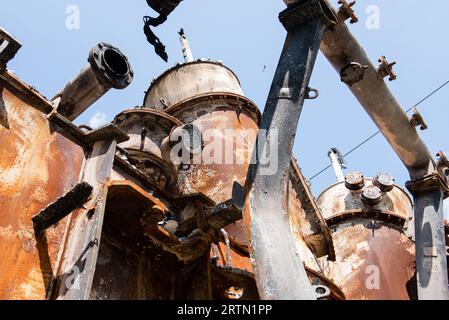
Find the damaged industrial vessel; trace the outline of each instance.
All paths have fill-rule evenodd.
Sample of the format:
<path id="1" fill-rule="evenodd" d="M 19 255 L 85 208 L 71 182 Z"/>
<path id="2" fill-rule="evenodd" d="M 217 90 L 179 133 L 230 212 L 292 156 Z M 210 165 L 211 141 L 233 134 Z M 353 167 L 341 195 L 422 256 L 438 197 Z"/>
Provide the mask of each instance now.
<path id="1" fill-rule="evenodd" d="M 180 32 L 185 62 L 168 69 L 151 83 L 141 106 L 126 107 L 110 124 L 96 129 L 75 125 L 74 120 L 111 89 L 125 89 L 133 80 L 134 71 L 125 54 L 111 44 L 101 42 L 89 52 L 87 66 L 50 101 L 6 67 L 22 46 L 7 32 L 0 28 L 0 138 L 3 148 L 0 159 L 0 299 L 120 300 L 156 300 L 177 299 L 200 300 L 313 299 L 335 300 L 384 299 L 448 299 L 447 249 L 449 229 L 442 224 L 442 199 L 449 194 L 446 176 L 449 163 L 442 152 L 435 161 L 417 134 L 415 126 L 423 123 L 417 113 L 412 120 L 406 116 L 384 82 L 386 76 L 393 77 L 392 65 L 382 58 L 380 68 L 373 66 L 346 26 L 345 19 L 355 23 L 355 13 L 345 0 L 337 11 L 325 0 L 285 1 L 288 7 L 279 18 L 289 34 L 264 112 L 243 93 L 238 76 L 221 62 L 194 58 L 184 32 Z M 357 171 L 343 177 L 333 151 L 330 155 L 338 180 L 316 199 L 292 152 L 292 141 L 304 100 L 317 98 L 318 91 L 307 87 L 314 61 L 320 48 L 379 127 L 410 172 L 412 180 L 406 185 L 413 198 L 384 171 L 370 178 Z M 258 151 L 272 149 L 278 156 L 275 171 L 266 173 Z M 167 16 L 180 2 L 149 1 L 155 10 Z M 273 129 L 279 130 L 280 145 L 273 146 Z M 403 150 L 420 150 L 414 154 Z"/>

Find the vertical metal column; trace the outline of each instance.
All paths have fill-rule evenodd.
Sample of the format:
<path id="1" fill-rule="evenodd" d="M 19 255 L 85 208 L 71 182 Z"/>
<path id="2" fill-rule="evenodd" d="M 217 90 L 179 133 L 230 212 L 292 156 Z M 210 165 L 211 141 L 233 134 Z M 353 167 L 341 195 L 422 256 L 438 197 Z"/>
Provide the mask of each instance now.
<path id="1" fill-rule="evenodd" d="M 417 190 L 412 190 L 414 198 L 415 232 L 416 259 L 417 277 L 417 284 L 419 300 L 449 300 L 445 234 L 443 220 L 443 193 L 439 185 L 435 184 L 433 188 L 420 188 Z"/>
<path id="2" fill-rule="evenodd" d="M 283 23 L 285 27 L 292 16 L 297 25 L 291 28 L 287 27 L 288 33 L 284 48 L 275 74 L 261 122 L 261 132 L 256 150 L 257 163 L 250 166 L 246 189 L 245 218 L 248 223 L 252 249 L 251 256 L 258 288 L 261 299 L 282 300 L 286 299 L 303 300 L 315 300 L 317 296 L 310 283 L 291 232 L 288 211 L 288 194 L 289 176 L 293 145 L 304 100 L 308 98 L 316 98 L 317 94 L 310 96 L 309 82 L 325 28 L 322 9 L 319 1 L 301 1 L 296 10 L 287 10 L 292 12 Z M 260 157 L 268 150 L 273 150 L 273 146 L 278 155 L 269 154 L 269 165 L 274 171 L 267 169 Z"/>

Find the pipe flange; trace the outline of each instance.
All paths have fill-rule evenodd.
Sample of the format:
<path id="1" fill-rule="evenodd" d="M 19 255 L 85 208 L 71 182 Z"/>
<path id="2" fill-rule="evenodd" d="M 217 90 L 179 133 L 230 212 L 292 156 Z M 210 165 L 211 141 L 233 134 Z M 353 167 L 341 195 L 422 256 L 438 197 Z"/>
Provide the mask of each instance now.
<path id="1" fill-rule="evenodd" d="M 99 79 L 103 81 L 105 85 L 118 89 L 124 89 L 132 82 L 134 74 L 133 70 L 126 56 L 117 48 L 107 43 L 102 42 L 95 47 L 91 49 L 88 60 L 96 74 L 98 75 Z"/>

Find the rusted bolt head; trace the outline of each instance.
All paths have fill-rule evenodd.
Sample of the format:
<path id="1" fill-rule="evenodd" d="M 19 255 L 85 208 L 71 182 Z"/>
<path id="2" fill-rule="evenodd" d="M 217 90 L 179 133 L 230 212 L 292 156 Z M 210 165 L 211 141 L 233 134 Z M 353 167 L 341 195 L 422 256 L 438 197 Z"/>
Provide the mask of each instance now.
<path id="1" fill-rule="evenodd" d="M 365 180 L 364 175 L 360 172 L 349 172 L 345 179 L 345 184 L 347 189 L 355 191 L 360 190 L 365 186 Z"/>
<path id="2" fill-rule="evenodd" d="M 375 205 L 381 202 L 382 198 L 382 193 L 381 189 L 375 186 L 369 186 L 364 189 L 361 194 L 362 201 L 367 204 L 371 205 Z"/>
<path id="3" fill-rule="evenodd" d="M 395 180 L 393 176 L 385 172 L 380 172 L 382 173 L 377 174 L 375 178 L 373 180 L 373 185 L 377 187 L 383 192 L 387 192 L 391 191 L 394 187 L 395 183 Z"/>
<path id="4" fill-rule="evenodd" d="M 361 63 L 355 62 L 351 62 L 351 63 L 347 65 L 342 69 L 340 74 L 342 82 L 350 86 L 351 86 L 363 80 L 365 73 L 368 68 L 368 66 L 364 65 L 359 64 Z"/>

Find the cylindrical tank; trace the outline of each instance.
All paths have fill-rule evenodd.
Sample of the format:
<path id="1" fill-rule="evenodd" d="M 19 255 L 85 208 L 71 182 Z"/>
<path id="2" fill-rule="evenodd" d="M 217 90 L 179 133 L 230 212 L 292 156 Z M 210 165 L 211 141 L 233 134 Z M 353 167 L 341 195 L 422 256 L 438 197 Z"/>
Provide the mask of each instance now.
<path id="1" fill-rule="evenodd" d="M 200 192 L 206 195 L 218 203 L 232 199 L 234 181 L 244 185 L 252 152 L 259 128 L 260 113 L 256 105 L 244 96 L 237 76 L 221 63 L 210 61 L 197 61 L 189 63 L 178 65 L 164 73 L 152 83 L 145 97 L 144 106 L 151 109 L 162 110 L 185 123 L 191 123 L 202 131 L 204 143 L 204 147 L 200 157 L 193 159 L 189 170 L 180 172 L 178 185 L 182 193 L 189 194 Z"/>
<path id="2" fill-rule="evenodd" d="M 404 300 L 416 298 L 416 287 L 413 280 L 415 275 L 415 258 L 414 243 L 406 232 L 412 216 L 412 203 L 408 195 L 405 191 L 394 184 L 394 180 L 388 175 L 383 173 L 378 175 L 375 179 L 365 179 L 361 173 L 350 173 L 345 181 L 333 185 L 323 192 L 318 199 L 318 204 L 327 223 L 331 229 L 336 257 L 336 262 L 326 261 L 324 267 L 325 275 L 336 283 L 342 290 L 348 300 Z"/>

